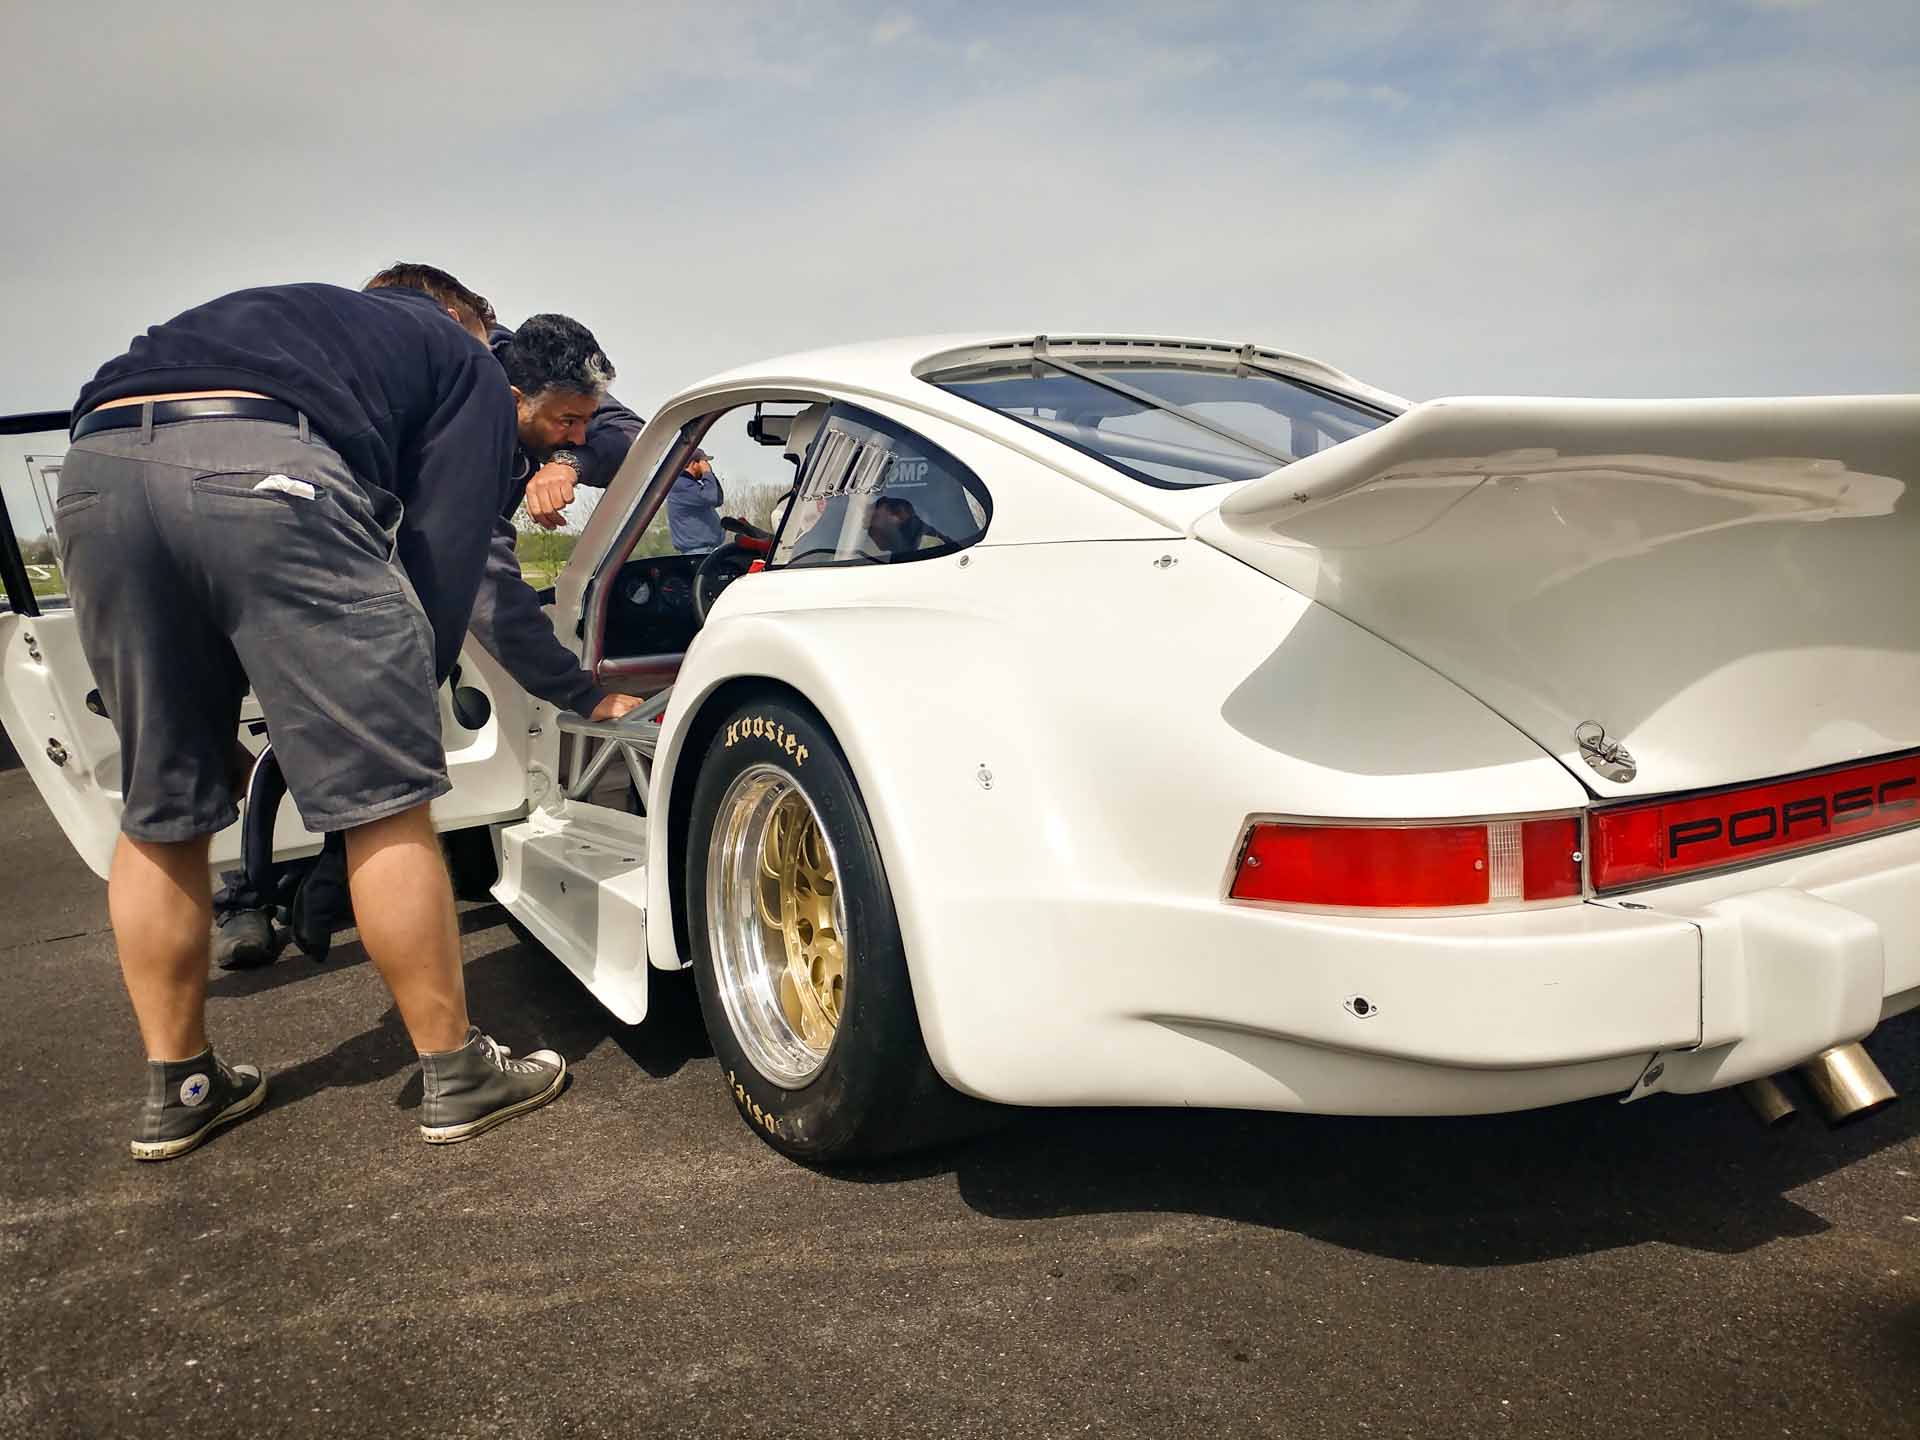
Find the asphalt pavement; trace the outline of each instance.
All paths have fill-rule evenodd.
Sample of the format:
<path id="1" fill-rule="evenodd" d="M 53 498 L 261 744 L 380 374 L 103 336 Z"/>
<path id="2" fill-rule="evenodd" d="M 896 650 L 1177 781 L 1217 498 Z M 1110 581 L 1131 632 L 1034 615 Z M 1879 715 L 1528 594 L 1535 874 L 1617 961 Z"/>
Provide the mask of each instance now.
<path id="1" fill-rule="evenodd" d="M 467 979 L 475 1017 L 515 1048 L 557 1047 L 578 1078 L 558 1104 L 461 1147 L 429 1148 L 417 1138 L 418 1071 L 386 994 L 357 945 L 212 982 L 211 1024 L 223 1054 L 270 1072 L 268 1106 L 182 1161 L 138 1166 L 126 1155 L 142 1060 L 118 980 L 103 897 L 18 769 L 0 775 L 0 958 L 10 1017 L 0 1085 L 0 1436 L 1240 1436 L 1920 1435 L 1920 1097 L 1841 1132 L 1812 1118 L 1768 1135 L 1727 1095 L 1595 1103 L 1487 1120 L 1386 1121 L 1191 1112 L 1021 1112 L 986 1140 L 889 1168 L 831 1175 L 789 1163 L 749 1134 L 722 1089 L 689 988 L 669 977 L 645 1026 L 621 1027 L 491 905 L 464 913 Z M 1886 1026 L 1872 1048 L 1896 1087 L 1920 1092 L 1920 1016 Z"/>

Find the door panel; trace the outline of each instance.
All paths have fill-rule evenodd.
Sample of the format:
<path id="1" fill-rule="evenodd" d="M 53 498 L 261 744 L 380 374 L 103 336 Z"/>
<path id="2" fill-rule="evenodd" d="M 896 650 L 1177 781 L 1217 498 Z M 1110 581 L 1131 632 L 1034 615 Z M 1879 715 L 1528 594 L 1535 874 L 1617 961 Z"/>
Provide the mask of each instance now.
<path id="1" fill-rule="evenodd" d="M 53 503 L 67 443 L 66 414 L 58 412 L 0 418 L 0 578 L 6 585 L 0 609 L 0 723 L 62 829 L 88 866 L 104 877 L 115 845 L 122 805 L 119 742 L 112 723 L 99 712 L 95 682 L 83 656 L 53 542 Z M 455 716 L 448 687 L 442 687 L 438 702 L 453 789 L 432 806 L 437 828 L 451 830 L 518 816 L 525 811 L 526 754 L 532 714 L 529 698 L 475 645 L 462 656 L 461 684 L 486 695 L 491 713 L 478 729 L 467 730 Z M 289 798 L 276 819 L 276 854 L 289 856 L 317 849 L 321 839 L 305 828 Z M 244 699 L 238 740 L 256 754 L 265 743 L 267 725 L 251 692 Z M 215 867 L 236 864 L 241 849 L 237 824 L 214 837 L 211 855 Z"/>

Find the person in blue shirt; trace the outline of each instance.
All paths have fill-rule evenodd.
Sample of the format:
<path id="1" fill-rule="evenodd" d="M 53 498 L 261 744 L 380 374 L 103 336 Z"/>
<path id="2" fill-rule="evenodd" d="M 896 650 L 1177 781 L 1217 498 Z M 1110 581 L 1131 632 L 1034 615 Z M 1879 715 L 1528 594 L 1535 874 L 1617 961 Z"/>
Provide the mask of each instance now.
<path id="1" fill-rule="evenodd" d="M 671 542 L 680 554 L 699 554 L 712 551 L 723 543 L 724 535 L 720 522 L 720 509 L 724 501 L 722 488 L 707 452 L 697 448 L 669 491 L 666 504 Z"/>
<path id="2" fill-rule="evenodd" d="M 532 355 L 516 377 L 484 345 L 492 306 L 441 270 L 440 296 L 410 284 L 359 292 L 317 283 L 233 291 L 151 328 L 97 372 L 76 400 L 55 518 L 79 640 L 121 744 L 122 831 L 108 886 L 117 950 L 148 1061 L 146 1095 L 130 1150 L 138 1161 L 169 1160 L 261 1107 L 268 1083 L 257 1066 L 225 1064 L 210 1046 L 206 1023 L 210 838 L 238 817 L 232 750 L 246 690 L 255 693 L 304 824 L 340 840 L 362 942 L 390 992 L 423 1067 L 422 1138 L 433 1144 L 461 1141 L 556 1098 L 568 1078 L 565 1058 L 550 1050 L 514 1058 L 469 1021 L 458 920 L 429 805 L 450 789 L 436 690 L 456 664 L 487 564 L 491 532 L 512 495 L 517 394 L 603 390 L 612 370 L 581 328 L 570 355 Z"/>

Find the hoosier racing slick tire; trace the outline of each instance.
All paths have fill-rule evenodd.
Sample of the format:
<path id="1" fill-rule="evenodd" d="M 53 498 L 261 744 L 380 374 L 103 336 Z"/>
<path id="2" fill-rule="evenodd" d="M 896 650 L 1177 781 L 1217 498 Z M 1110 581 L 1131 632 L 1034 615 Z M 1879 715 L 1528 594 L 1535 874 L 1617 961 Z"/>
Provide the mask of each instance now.
<path id="1" fill-rule="evenodd" d="M 817 716 L 798 704 L 772 698 L 743 705 L 723 721 L 702 761 L 689 816 L 685 899 L 699 1002 L 723 1077 L 744 1119 L 770 1145 L 798 1159 L 830 1163 L 902 1153 L 976 1130 L 993 1107 L 960 1096 L 939 1079 L 925 1049 L 887 876 L 856 781 L 834 738 Z"/>

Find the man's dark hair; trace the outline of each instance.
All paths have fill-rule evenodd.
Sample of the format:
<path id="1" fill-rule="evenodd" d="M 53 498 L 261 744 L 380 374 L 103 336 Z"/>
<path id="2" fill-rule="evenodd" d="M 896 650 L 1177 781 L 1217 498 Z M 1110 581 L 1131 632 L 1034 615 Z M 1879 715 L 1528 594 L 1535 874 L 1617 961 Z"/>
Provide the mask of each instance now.
<path id="1" fill-rule="evenodd" d="M 560 314 L 542 314 L 528 317 L 498 354 L 510 384 L 531 400 L 552 389 L 598 396 L 603 393 L 615 377 L 615 369 L 589 329 L 575 320 Z"/>
<path id="2" fill-rule="evenodd" d="M 433 266 L 415 263 L 397 262 L 374 275 L 363 285 L 363 290 L 382 288 L 409 288 L 423 291 L 445 306 L 462 313 L 462 324 L 489 329 L 497 323 L 494 309 L 487 299 L 467 287 L 448 272 Z"/>

